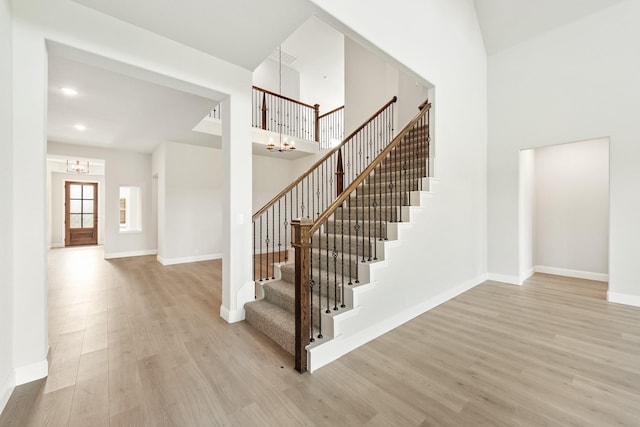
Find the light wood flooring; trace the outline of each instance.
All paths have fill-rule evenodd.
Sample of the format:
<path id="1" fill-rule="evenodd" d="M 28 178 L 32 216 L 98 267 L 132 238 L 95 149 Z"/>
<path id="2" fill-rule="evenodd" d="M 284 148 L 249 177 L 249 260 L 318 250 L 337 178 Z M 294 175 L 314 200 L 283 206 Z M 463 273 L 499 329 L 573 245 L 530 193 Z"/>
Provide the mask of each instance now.
<path id="1" fill-rule="evenodd" d="M 384 426 L 640 426 L 640 309 L 605 302 L 605 283 L 536 274 L 522 287 L 487 282 L 371 342 L 313 374 L 298 375 L 292 368 L 292 357 L 243 322 L 229 326 L 219 317 L 221 261 L 161 267 L 152 256 L 104 261 L 101 248 L 52 249 L 49 256 L 50 377 L 16 388 L 0 419 L 0 426 Z"/>

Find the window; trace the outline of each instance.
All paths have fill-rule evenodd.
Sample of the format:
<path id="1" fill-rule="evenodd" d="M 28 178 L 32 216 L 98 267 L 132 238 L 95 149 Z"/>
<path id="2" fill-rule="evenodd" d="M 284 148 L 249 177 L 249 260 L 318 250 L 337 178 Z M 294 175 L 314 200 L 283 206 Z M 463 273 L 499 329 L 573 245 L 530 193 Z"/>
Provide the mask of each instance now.
<path id="1" fill-rule="evenodd" d="M 121 196 L 120 201 L 120 220 L 119 222 L 121 227 L 124 226 L 126 227 L 127 223 L 126 218 L 127 218 L 126 213 L 126 203 L 127 199 Z"/>
<path id="2" fill-rule="evenodd" d="M 119 207 L 119 219 L 120 231 L 121 233 L 132 232 L 142 232 L 141 197 L 141 188 L 133 186 L 120 186 Z"/>

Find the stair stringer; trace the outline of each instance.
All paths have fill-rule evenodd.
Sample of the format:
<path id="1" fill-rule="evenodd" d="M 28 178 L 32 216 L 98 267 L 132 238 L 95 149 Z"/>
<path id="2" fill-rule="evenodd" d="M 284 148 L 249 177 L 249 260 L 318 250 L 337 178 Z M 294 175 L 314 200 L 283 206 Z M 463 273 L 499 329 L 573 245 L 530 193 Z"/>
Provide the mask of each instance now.
<path id="1" fill-rule="evenodd" d="M 359 272 L 367 277 L 366 284 L 347 289 L 346 300 L 350 308 L 330 316 L 333 339 L 313 343 L 307 348 L 308 369 L 312 372 L 366 343 L 486 280 L 486 273 L 462 282 L 442 277 L 448 271 L 441 266 L 447 261 L 438 242 L 426 243 L 431 236 L 438 236 L 439 216 L 447 214 L 437 202 L 437 179 L 429 178 L 429 191 L 416 191 L 411 193 L 412 206 L 404 208 L 410 209 L 410 221 L 389 224 L 389 241 L 378 242 L 384 255 L 383 260 L 361 264 Z"/>

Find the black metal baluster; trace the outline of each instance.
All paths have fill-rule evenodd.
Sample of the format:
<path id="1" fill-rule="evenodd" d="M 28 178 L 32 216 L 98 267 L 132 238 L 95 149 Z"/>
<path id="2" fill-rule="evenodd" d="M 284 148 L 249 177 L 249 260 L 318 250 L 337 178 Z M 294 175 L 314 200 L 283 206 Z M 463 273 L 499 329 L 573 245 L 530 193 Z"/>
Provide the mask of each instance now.
<path id="1" fill-rule="evenodd" d="M 393 160 L 391 164 L 392 172 L 392 189 L 393 193 L 392 193 L 394 209 L 396 209 L 397 216 L 396 221 L 400 223 L 400 214 L 397 202 L 397 192 L 398 194 L 397 185 L 397 165 L 398 149 L 397 145 L 393 149 Z"/>
<path id="2" fill-rule="evenodd" d="M 341 282 L 340 287 L 341 285 L 341 307 L 343 308 L 345 307 L 344 300 L 345 291 L 344 287 L 345 283 L 344 274 L 345 273 L 344 262 L 345 255 L 344 248 L 344 239 L 345 241 L 344 232 L 344 202 L 340 205 L 341 227 Z"/>
<path id="3" fill-rule="evenodd" d="M 356 277 L 355 283 L 359 283 L 359 270 L 357 264 L 359 257 L 359 214 L 358 210 L 359 205 L 358 200 L 358 192 L 356 188 L 355 192 L 356 206 L 355 212 L 356 218 L 356 223 L 354 227 L 356 234 L 355 238 L 356 248 L 356 255 L 355 259 Z M 364 205 L 363 208 L 364 211 Z M 351 229 L 350 232 L 351 234 Z"/>
<path id="4" fill-rule="evenodd" d="M 313 214 L 311 207 L 310 198 L 310 191 L 311 179 L 310 177 L 306 177 L 305 179 L 307 183 L 307 217 L 308 219 L 311 217 L 309 216 Z"/>
<path id="5" fill-rule="evenodd" d="M 334 226 L 333 233 L 334 238 L 333 251 L 332 255 L 334 260 L 334 305 L 333 309 L 334 311 L 338 310 L 337 303 L 338 294 L 337 291 L 337 259 L 338 255 L 337 248 L 337 221 L 335 213 L 333 215 Z"/>
<path id="6" fill-rule="evenodd" d="M 314 333 L 313 310 L 314 307 L 313 304 L 314 277 L 313 264 L 313 236 L 311 236 L 310 239 L 310 291 L 309 289 L 310 295 L 310 342 L 315 342 Z"/>
<path id="7" fill-rule="evenodd" d="M 368 249 L 369 247 L 368 261 L 372 261 L 371 245 L 370 240 L 371 242 L 371 209 L 373 204 L 375 212 L 375 190 L 373 194 L 373 198 L 372 200 L 371 183 L 370 177 L 367 177 L 368 197 L 369 202 L 367 223 L 368 227 L 368 238 L 369 244 Z M 368 166 L 372 159 L 372 150 L 371 143 L 370 126 L 367 126 L 366 130 L 368 150 L 369 154 L 367 158 L 367 163 L 365 167 L 369 167 Z"/>
<path id="8" fill-rule="evenodd" d="M 311 194 L 310 199 L 310 205 L 309 207 L 312 213 L 314 222 L 317 217 L 316 213 L 315 200 L 315 190 L 316 192 L 315 185 L 315 171 L 316 170 L 312 171 L 310 175 L 311 187 L 313 189 L 313 193 L 312 194 L 310 190 L 308 194 Z"/>
<path id="9" fill-rule="evenodd" d="M 255 266 L 256 262 L 256 225 L 255 221 L 252 221 L 253 225 L 253 261 L 252 265 L 253 269 L 253 278 L 255 282 L 257 278 L 256 275 L 256 270 Z"/>
<path id="10" fill-rule="evenodd" d="M 321 231 L 318 234 L 318 312 L 319 330 L 318 339 L 323 339 L 322 330 L 322 303 L 321 305 L 322 297 L 322 274 L 320 265 L 321 261 L 321 242 L 322 240 L 321 235 Z"/>
<path id="11" fill-rule="evenodd" d="M 321 192 L 319 202 L 320 210 L 322 212 L 324 212 L 325 208 L 322 204 L 321 206 L 320 203 L 324 201 L 325 183 L 325 162 L 323 162 L 320 167 L 321 171 Z"/>
<path id="12" fill-rule="evenodd" d="M 281 221 L 281 200 L 278 200 L 278 263 L 281 263 L 282 243 L 281 245 L 281 225 L 280 227 Z"/>
<path id="13" fill-rule="evenodd" d="M 304 217 L 305 211 L 305 206 L 304 202 L 305 198 L 304 189 L 304 179 L 299 185 L 301 189 L 301 217 Z"/>
<path id="14" fill-rule="evenodd" d="M 263 221 L 262 222 L 263 217 L 261 214 L 260 219 L 260 239 L 259 237 L 260 245 L 259 257 L 260 271 L 260 281 L 263 281 L 263 275 L 262 262 L 263 258 L 262 251 L 262 239 L 263 231 L 262 227 Z"/>
<path id="15" fill-rule="evenodd" d="M 273 240 L 272 245 L 272 264 L 271 262 L 272 279 L 275 279 L 275 266 L 274 268 L 275 260 L 275 205 L 272 205 L 272 236 Z"/>
<path id="16" fill-rule="evenodd" d="M 361 232 L 362 240 L 362 257 L 361 262 L 366 262 L 365 255 L 365 248 L 367 248 L 366 242 L 366 238 L 365 234 L 366 228 L 365 212 L 370 208 L 370 201 L 363 190 L 363 207 L 361 215 L 361 226 L 362 234 Z M 367 201 L 368 199 L 367 206 L 364 205 L 366 199 Z M 363 189 L 361 183 L 360 187 L 361 191 Z"/>
<path id="17" fill-rule="evenodd" d="M 408 194 L 409 188 L 408 190 L 407 173 L 407 153 L 408 147 L 401 147 L 402 169 L 404 185 L 404 190 L 403 195 L 404 201 L 403 206 L 409 206 Z"/>
<path id="18" fill-rule="evenodd" d="M 398 145 L 400 161 L 397 167 L 399 168 L 398 173 L 399 184 L 400 190 L 399 195 L 400 217 L 400 222 L 404 222 L 403 221 L 402 207 L 404 206 L 403 198 L 404 199 L 402 174 L 403 168 L 402 162 L 403 160 L 403 146 L 402 141 L 403 143 L 404 137 Z"/>
<path id="19" fill-rule="evenodd" d="M 268 280 L 269 278 L 269 245 L 270 241 L 269 234 L 269 213 L 267 208 L 266 213 L 266 237 L 265 241 L 266 245 L 266 275 L 265 279 Z"/>
<path id="20" fill-rule="evenodd" d="M 288 260 L 288 246 L 287 241 L 288 243 L 287 234 L 288 230 L 287 211 L 287 195 L 285 192 L 284 199 L 284 216 L 285 214 L 284 223 L 284 231 L 285 237 L 284 235 L 285 245 L 285 264 Z"/>
<path id="21" fill-rule="evenodd" d="M 319 174 L 320 176 L 320 171 L 319 167 L 316 171 L 316 180 L 317 184 L 316 195 L 317 202 L 315 206 L 316 210 L 316 214 L 318 218 L 320 214 L 320 185 L 321 187 L 320 179 Z"/>
<path id="22" fill-rule="evenodd" d="M 378 213 L 377 211 L 378 201 L 381 200 L 381 192 L 379 187 L 378 180 L 374 174 L 373 178 L 375 203 L 374 208 L 374 238 L 373 242 L 374 248 L 374 260 L 377 260 L 377 247 L 378 233 L 378 229 L 381 223 L 378 223 Z M 376 192 L 379 194 L 376 196 Z"/>
<path id="23" fill-rule="evenodd" d="M 349 230 L 348 237 L 349 259 L 349 285 L 352 285 L 352 264 L 351 260 L 352 250 L 352 229 L 351 231 L 352 218 L 351 213 L 352 209 L 351 198 L 350 196 L 347 200 L 348 206 L 348 224 Z"/>
<path id="24" fill-rule="evenodd" d="M 330 258 L 329 253 L 329 219 L 325 224 L 326 251 L 326 308 L 327 306 L 325 313 L 331 313 L 330 306 L 329 294 L 330 288 L 330 268 L 329 270 L 330 265 L 329 258 Z"/>

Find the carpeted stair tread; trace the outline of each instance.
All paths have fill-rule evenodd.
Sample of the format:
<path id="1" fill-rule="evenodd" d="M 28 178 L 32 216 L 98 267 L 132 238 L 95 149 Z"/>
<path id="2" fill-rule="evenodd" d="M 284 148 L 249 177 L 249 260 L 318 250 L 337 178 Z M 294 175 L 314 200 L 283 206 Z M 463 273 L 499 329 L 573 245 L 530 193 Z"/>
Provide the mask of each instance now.
<path id="1" fill-rule="evenodd" d="M 278 306 L 293 313 L 295 309 L 295 288 L 293 282 L 289 282 L 282 280 L 275 280 L 277 281 L 272 281 L 263 285 L 263 290 L 265 294 L 265 299 Z"/>
<path id="2" fill-rule="evenodd" d="M 322 293 L 326 296 L 327 275 L 325 270 L 321 270 L 317 268 L 312 268 L 311 274 L 316 284 L 314 287 L 314 293 L 318 294 L 320 291 L 318 284 L 322 284 Z M 337 282 L 338 291 L 339 293 L 343 277 L 341 274 L 336 275 L 331 272 L 329 274 L 329 296 L 331 305 L 333 305 L 336 285 Z M 282 277 L 282 281 L 285 282 L 290 283 L 293 289 L 295 271 L 293 267 L 287 268 L 283 267 L 281 271 Z M 344 283 L 347 284 L 351 281 L 353 283 L 357 282 L 355 278 L 350 279 L 346 273 L 344 279 Z M 355 273 L 355 269 L 351 273 Z"/>
<path id="3" fill-rule="evenodd" d="M 264 285 L 265 299 L 271 303 L 291 313 L 295 313 L 295 288 L 294 284 L 283 280 L 277 280 Z M 329 302 L 329 307 L 334 307 L 336 303 L 333 297 L 335 288 L 332 287 L 330 291 Z M 314 290 L 314 297 L 313 304 L 317 307 L 319 293 L 317 287 Z M 326 295 L 323 291 L 321 304 L 324 310 L 327 306 Z M 319 323 L 317 316 L 313 320 L 314 326 L 318 327 Z M 326 281 L 322 284 L 326 286 Z M 340 288 L 338 288 L 338 292 L 340 292 Z"/>
<path id="4" fill-rule="evenodd" d="M 354 238 L 369 238 L 373 240 L 381 237 L 385 238 L 387 226 L 386 222 L 380 219 L 374 223 L 374 221 L 338 220 L 331 218 L 323 224 L 323 230 L 328 230 L 328 233 L 333 234 L 346 236 L 350 235 Z"/>
<path id="5" fill-rule="evenodd" d="M 344 245 L 342 245 L 342 236 L 339 234 L 328 234 L 322 233 L 313 237 L 313 249 L 318 250 L 318 238 L 319 240 L 321 250 L 327 250 L 325 249 L 333 250 L 334 241 L 339 251 L 352 254 L 357 254 L 362 255 L 364 246 L 364 253 L 367 257 L 370 251 L 373 247 L 373 243 L 369 244 L 365 239 L 364 245 L 361 239 L 352 238 L 350 242 L 348 238 L 344 240 Z M 340 221 L 340 216 L 336 215 L 333 219 Z M 388 218 L 395 218 L 395 215 L 389 213 Z M 348 221 L 348 217 L 345 212 L 345 222 Z M 358 208 L 361 210 L 364 208 Z"/>
<path id="6" fill-rule="evenodd" d="M 294 314 L 276 305 L 265 299 L 254 301 L 245 304 L 245 320 L 255 328 L 259 330 L 273 340 L 284 349 L 288 352 L 293 355 L 295 348 L 295 318 Z"/>
<path id="7" fill-rule="evenodd" d="M 346 200 L 348 201 L 347 206 L 351 206 L 355 208 L 366 206 L 373 206 L 375 201 L 376 206 L 388 207 L 407 206 L 410 199 L 409 196 L 409 191 L 405 191 L 401 192 L 395 192 L 383 193 L 382 197 L 378 194 L 373 194 L 357 195 L 353 194 Z"/>

